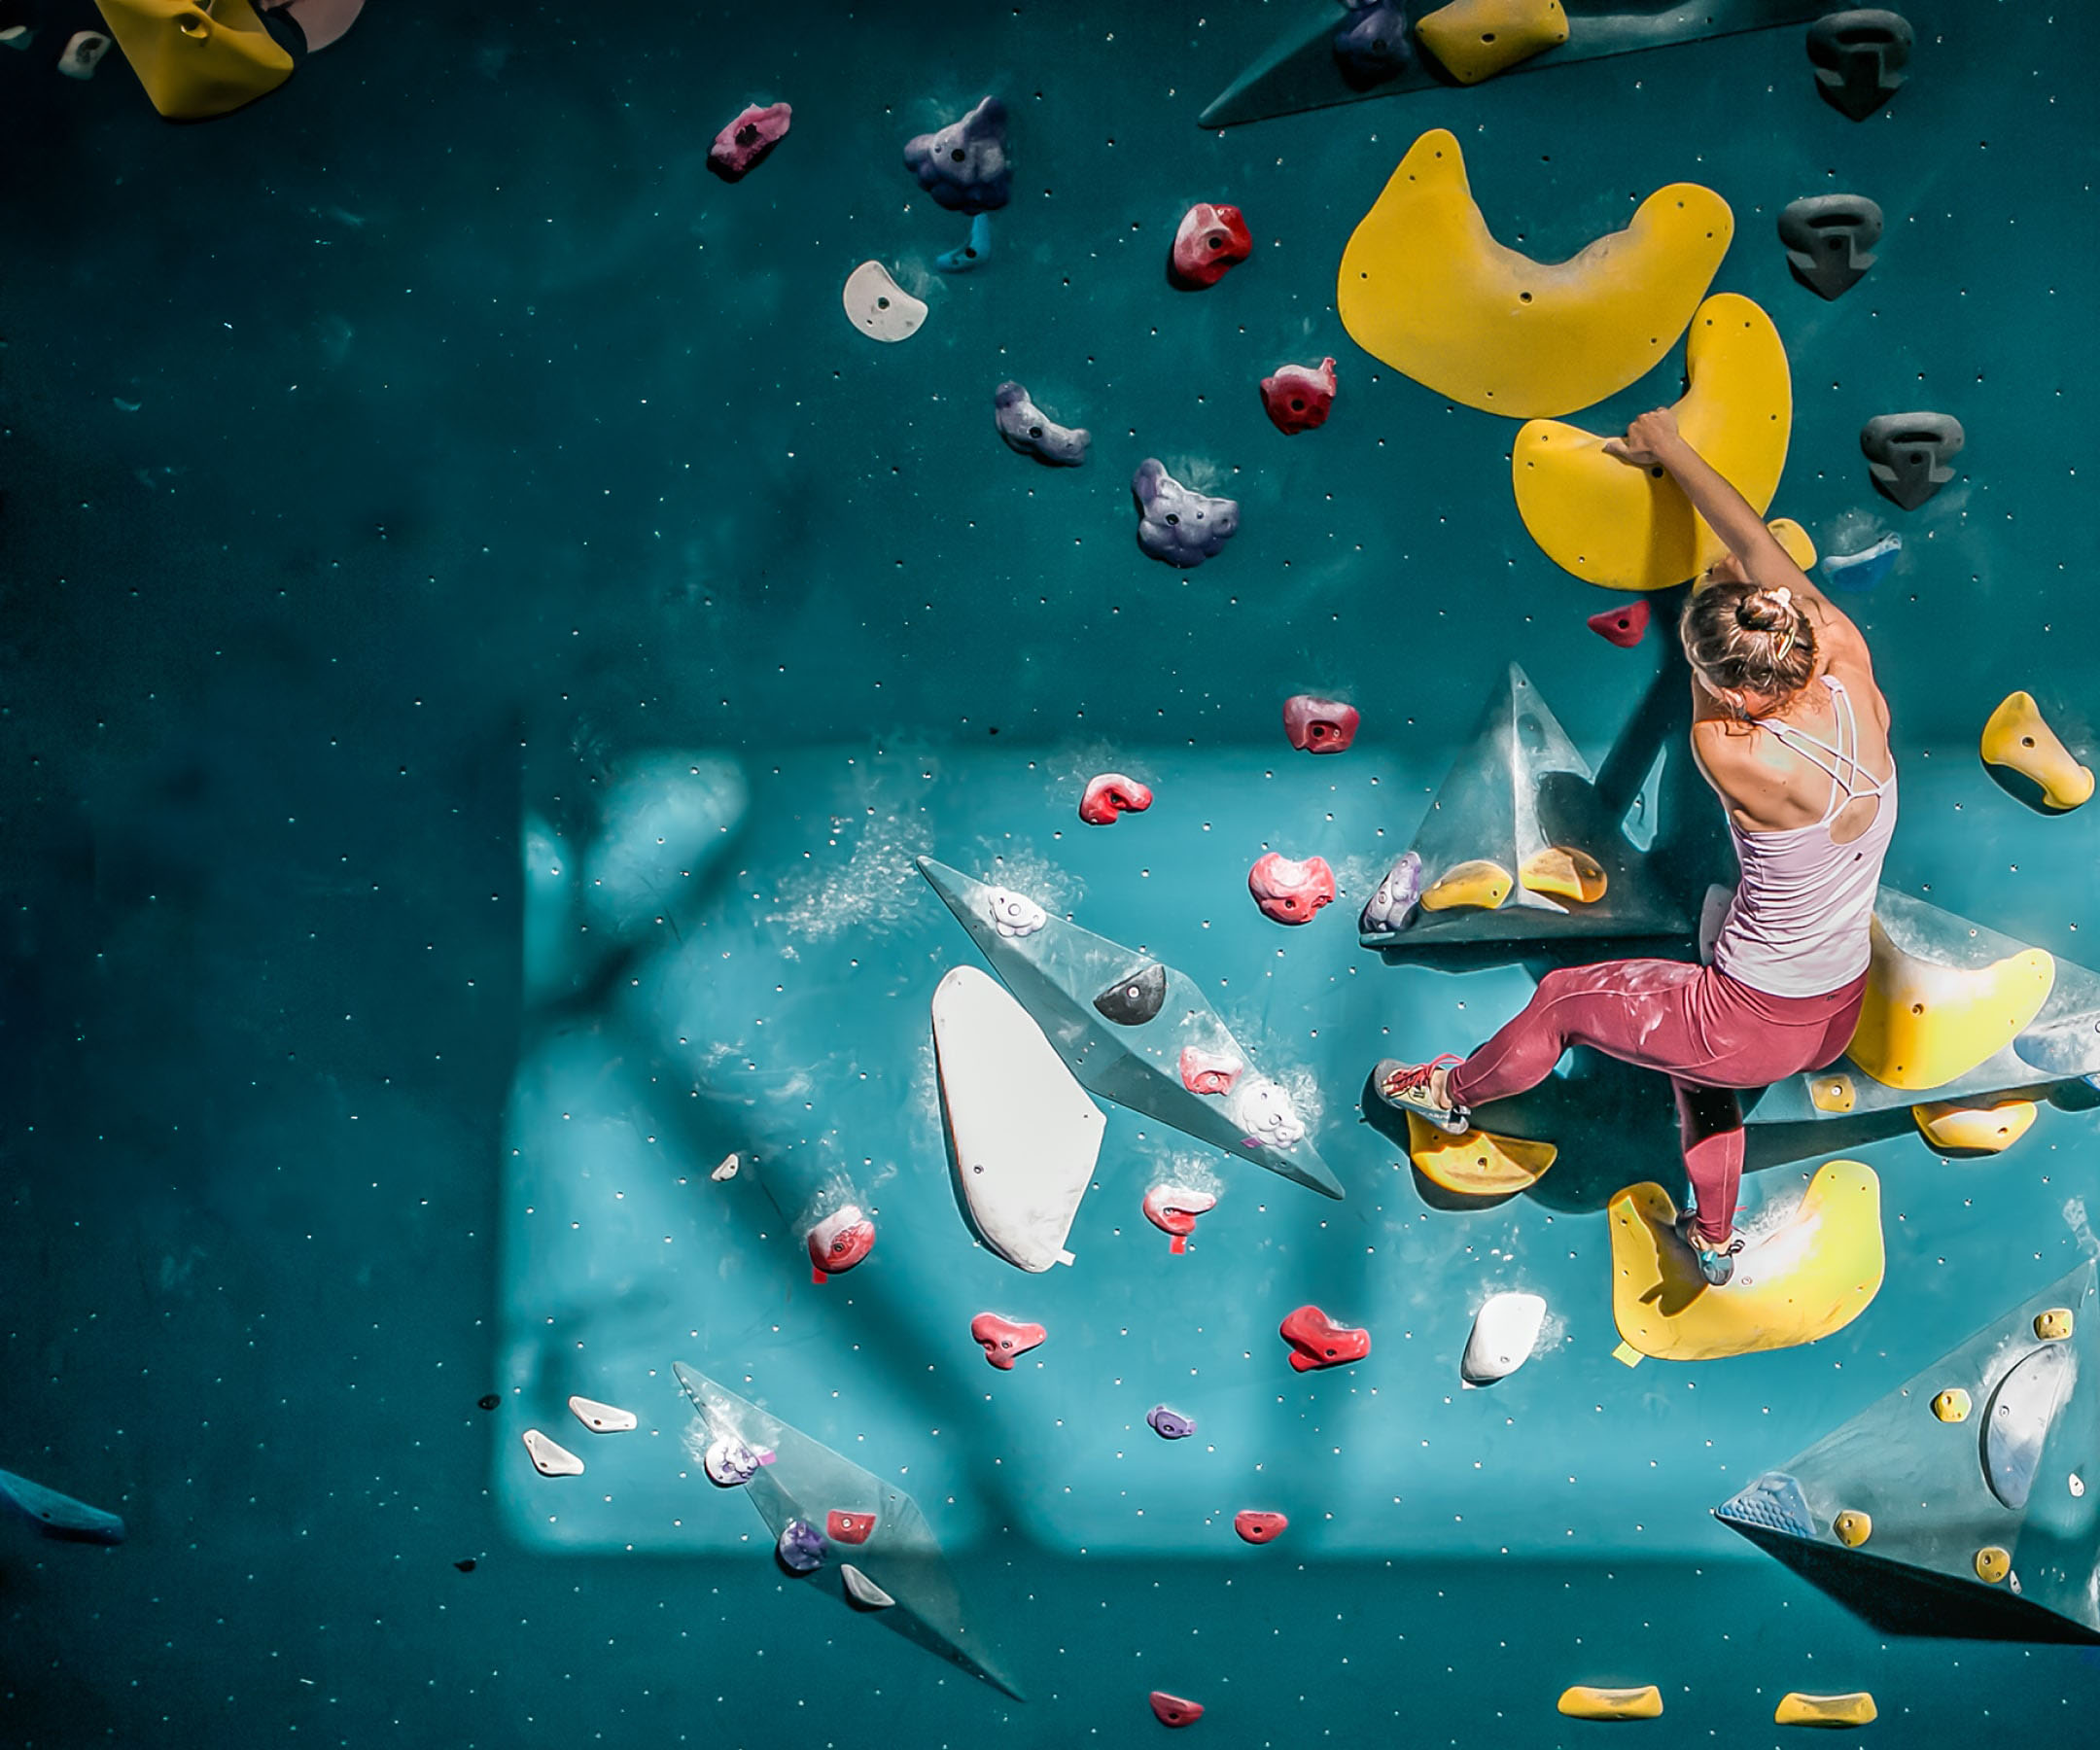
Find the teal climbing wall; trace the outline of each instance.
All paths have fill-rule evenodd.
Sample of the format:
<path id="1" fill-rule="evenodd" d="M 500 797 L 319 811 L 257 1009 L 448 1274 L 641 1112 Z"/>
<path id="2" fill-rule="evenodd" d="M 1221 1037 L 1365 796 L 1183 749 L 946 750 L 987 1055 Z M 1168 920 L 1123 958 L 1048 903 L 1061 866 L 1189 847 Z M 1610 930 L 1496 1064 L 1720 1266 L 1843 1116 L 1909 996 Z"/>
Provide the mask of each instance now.
<path id="1" fill-rule="evenodd" d="M 1978 765 L 1976 734 L 2014 687 L 2089 757 L 2100 615 L 2083 576 L 2098 24 L 2074 7 L 1916 5 L 1909 84 L 1865 124 L 1817 101 L 1797 26 L 1205 131 L 1196 115 L 1308 9 L 1278 4 L 874 11 L 378 9 L 255 109 L 191 128 L 160 123 L 114 54 L 88 84 L 56 79 L 42 50 L 93 21 L 54 2 L 35 54 L 0 55 L 0 754 L 6 914 L 0 1465 L 125 1515 L 122 1548 L 66 1548 L 0 1522 L 0 1736 L 21 1744 L 1136 1742 L 1155 1687 L 1204 1702 L 1206 1741 L 1249 1746 L 1357 1736 L 1528 1748 L 1591 1734 L 1553 1711 L 1566 1684 L 1659 1684 L 1658 1745 L 1762 1741 L 1782 1692 L 1872 1689 L 1881 1743 L 2082 1743 L 2100 1684 L 2089 1650 L 1908 1640 L 1868 1628 L 1707 1514 L 2093 1251 L 2094 1117 L 2053 1107 L 2003 1157 L 1946 1161 L 1908 1136 L 1855 1150 L 1882 1175 L 1888 1279 L 1864 1316 L 1816 1347 L 1690 1366 L 1614 1361 L 1604 1196 L 1677 1170 L 1639 1096 L 1623 1157 L 1470 1214 L 1433 1208 L 1356 1102 L 1373 1061 L 1476 1044 L 1529 990 L 1522 968 L 1382 963 L 1349 928 L 1513 659 L 1594 762 L 1641 697 L 1660 646 L 1615 650 L 1580 623 L 1608 601 L 1549 565 L 1510 503 L 1511 424 L 1437 399 L 1356 349 L 1332 308 L 1341 245 L 1418 133 L 1451 127 L 1496 234 L 1543 260 L 1570 255 L 1672 179 L 1717 189 L 1738 229 L 1716 282 L 1770 311 L 1793 363 L 1797 424 L 1776 508 L 1840 552 L 1900 530 L 1901 564 L 1853 608 L 1874 645 L 1905 779 L 1891 884 L 2090 965 L 2095 816 L 2027 813 Z M 1299 1106 L 1348 1196 L 1336 1204 L 1114 1107 L 1065 1270 L 1025 1278 L 972 1242 L 947 1183 L 927 1011 L 938 980 L 982 958 L 914 867 L 928 855 L 1185 970 Z M 1030 1698 L 1019 1704 L 786 1577 L 746 1501 L 701 1479 L 675 1363 L 686 1361 L 916 1498 L 958 1570 L 965 1616 Z M 1015 188 L 976 272 L 932 273 L 965 230 L 901 169 L 900 145 L 992 91 L 1011 107 Z M 1889 220 L 1873 272 L 1828 305 L 1790 280 L 1772 227 L 1788 200 L 1867 192 Z M 1185 576 L 1138 552 L 1129 473 L 1147 455 L 1243 509 L 1224 553 Z M 1946 410 L 1968 430 L 1957 480 L 1913 513 L 1872 493 L 1855 435 L 1872 414 Z M 1482 1297 L 1520 1287 L 1550 1303 L 1538 1354 L 1491 1391 L 1461 1390 L 1456 1362 Z M 1167 243 L 1194 200 L 1241 206 L 1254 257 L 1207 293 L 1167 284 Z M 1008 377 L 1094 438 L 1084 469 L 1038 470 L 998 442 L 990 396 Z M 1343 899 L 1300 931 L 1254 911 L 1245 870 L 1265 849 L 1332 861 Z M 844 1188 L 875 1214 L 879 1243 L 855 1273 L 813 1285 L 796 1218 Z M 911 341 L 874 346 L 842 319 L 840 285 L 871 256 L 930 305 Z M 1343 388 L 1324 429 L 1286 440 L 1263 417 L 1257 378 L 1332 353 Z M 706 174 L 708 141 L 746 101 L 791 100 L 794 131 L 740 185 Z M 1275 1325 L 1309 1301 L 1375 1337 L 1354 1368 L 1293 1374 Z M 1281 699 L 1341 691 L 1364 713 L 1350 752 L 1311 761 L 1281 739 Z M 1182 1257 L 1138 1208 L 1163 1172 L 1219 1194 Z M 1108 768 L 1151 784 L 1155 806 L 1103 831 L 1075 818 L 1084 778 Z M 988 1308 L 1049 1329 L 1010 1375 L 987 1368 L 967 1328 Z M 1677 356 L 1582 422 L 1602 428 L 1678 394 Z M 562 1407 L 575 1391 L 635 1410 L 635 1434 L 591 1436 Z M 517 1438 L 537 1426 L 582 1455 L 583 1477 L 541 1478 Z M 1812 1159 L 1753 1175 L 1761 1219 L 1798 1195 Z M 1251 1550 L 1229 1527 L 1242 1506 L 1288 1512 L 1284 1539 Z M 1172 1445 L 1143 1423 L 1162 1401 L 1199 1423 Z"/>

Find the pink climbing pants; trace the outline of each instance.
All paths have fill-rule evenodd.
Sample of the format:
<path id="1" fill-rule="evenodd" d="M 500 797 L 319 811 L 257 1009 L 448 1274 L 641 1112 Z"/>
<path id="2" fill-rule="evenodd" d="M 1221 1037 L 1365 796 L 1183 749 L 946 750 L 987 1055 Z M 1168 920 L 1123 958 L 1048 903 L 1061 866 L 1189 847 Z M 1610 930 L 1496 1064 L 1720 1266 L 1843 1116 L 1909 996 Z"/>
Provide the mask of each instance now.
<path id="1" fill-rule="evenodd" d="M 1801 1071 L 1825 1068 L 1841 1056 L 1856 1026 L 1866 989 L 1866 973 L 1837 991 L 1803 998 L 1764 994 L 1711 966 L 1662 960 L 1628 960 L 1556 970 L 1544 975 L 1526 1007 L 1449 1074 L 1448 1091 L 1454 1103 L 1474 1109 L 1542 1083 L 1570 1045 L 1585 1045 L 1630 1064 L 1668 1074 L 1675 1090 L 1684 1160 L 1697 1201 L 1699 1235 L 1711 1243 L 1725 1243 L 1732 1234 L 1744 1152 L 1741 1108 L 1735 1090 L 1762 1087 Z"/>

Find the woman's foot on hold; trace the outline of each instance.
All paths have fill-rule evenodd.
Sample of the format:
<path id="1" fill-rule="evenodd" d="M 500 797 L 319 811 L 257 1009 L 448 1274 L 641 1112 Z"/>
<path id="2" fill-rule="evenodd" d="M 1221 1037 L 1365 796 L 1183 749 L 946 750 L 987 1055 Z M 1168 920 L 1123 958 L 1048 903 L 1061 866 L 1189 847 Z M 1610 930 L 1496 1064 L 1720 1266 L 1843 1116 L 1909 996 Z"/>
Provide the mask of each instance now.
<path id="1" fill-rule="evenodd" d="M 1692 1253 L 1704 1279 L 1715 1287 L 1726 1285 L 1732 1277 L 1735 1255 L 1741 1251 L 1743 1242 L 1739 1236 L 1718 1243 L 1708 1241 L 1697 1228 L 1698 1212 L 1695 1208 L 1685 1210 L 1675 1218 L 1674 1227 L 1678 1237 Z"/>
<path id="2" fill-rule="evenodd" d="M 1448 1093 L 1449 1070 L 1464 1062 L 1463 1057 L 1446 1053 L 1422 1065 L 1409 1066 L 1390 1059 L 1380 1063 L 1374 1076 L 1379 1094 L 1387 1103 L 1417 1115 L 1451 1135 L 1462 1135 L 1471 1129 L 1470 1112 L 1452 1103 Z"/>

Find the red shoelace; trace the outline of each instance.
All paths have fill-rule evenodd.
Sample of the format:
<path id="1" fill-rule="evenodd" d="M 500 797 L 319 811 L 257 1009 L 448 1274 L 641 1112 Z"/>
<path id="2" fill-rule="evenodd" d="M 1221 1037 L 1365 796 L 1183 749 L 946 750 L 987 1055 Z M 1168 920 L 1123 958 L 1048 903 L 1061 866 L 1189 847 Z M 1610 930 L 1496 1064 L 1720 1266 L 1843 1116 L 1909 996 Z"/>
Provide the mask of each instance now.
<path id="1" fill-rule="evenodd" d="M 1462 1064 L 1465 1060 L 1457 1054 L 1444 1053 L 1421 1065 L 1395 1070 L 1384 1080 L 1383 1089 L 1388 1098 L 1426 1091 L 1436 1069 Z"/>

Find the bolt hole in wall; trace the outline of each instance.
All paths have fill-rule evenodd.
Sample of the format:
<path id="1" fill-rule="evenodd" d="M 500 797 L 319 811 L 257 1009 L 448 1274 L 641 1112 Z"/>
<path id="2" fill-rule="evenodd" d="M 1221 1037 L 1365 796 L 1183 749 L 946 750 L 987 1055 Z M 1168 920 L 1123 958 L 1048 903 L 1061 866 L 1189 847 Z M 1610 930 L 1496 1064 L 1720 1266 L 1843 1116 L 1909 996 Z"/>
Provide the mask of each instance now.
<path id="1" fill-rule="evenodd" d="M 825 22 L 703 8 L 563 20 L 369 13 L 323 49 L 318 0 L 211 26 L 227 78 L 185 85 L 146 39 L 164 8 L 0 7 L 10 220 L 5 439 L 12 1065 L 0 1501 L 0 1714 L 24 1745 L 297 1734 L 329 1742 L 833 1742 L 845 1732 L 1057 1744 L 1186 1727 L 1231 1745 L 1448 1727 L 1466 1745 L 1568 1743 L 1612 1718 L 1684 1744 L 1835 1719 L 1924 1744 L 1975 1724 L 2069 1746 L 2093 1706 L 2086 1427 L 2089 1200 L 2091 607 L 2064 414 L 2096 387 L 2071 292 L 2092 271 L 2077 78 L 2096 27 L 2070 10 L 1933 7 L 1813 32 L 1814 6 L 1076 8 Z M 1719 817 L 1683 753 L 1674 591 L 1707 557 L 1655 477 L 1598 455 L 1598 440 L 1665 403 L 1808 542 L 1810 576 L 1868 631 L 1904 781 L 1888 881 L 1885 1047 L 1753 1104 L 1742 1283 L 1700 1295 L 1664 1249 L 1685 1188 L 1667 1086 L 1584 1058 L 1501 1131 L 1420 1137 L 1365 1091 L 1373 1067 L 1478 1046 L 1554 965 L 1628 951 L 1694 959 Z M 1385 249 L 1376 213 L 1403 198 L 1436 250 Z M 1788 1310 L 1788 1269 L 1824 1271 L 1828 1316 Z M 1476 347 L 1488 297 L 1526 334 Z"/>

